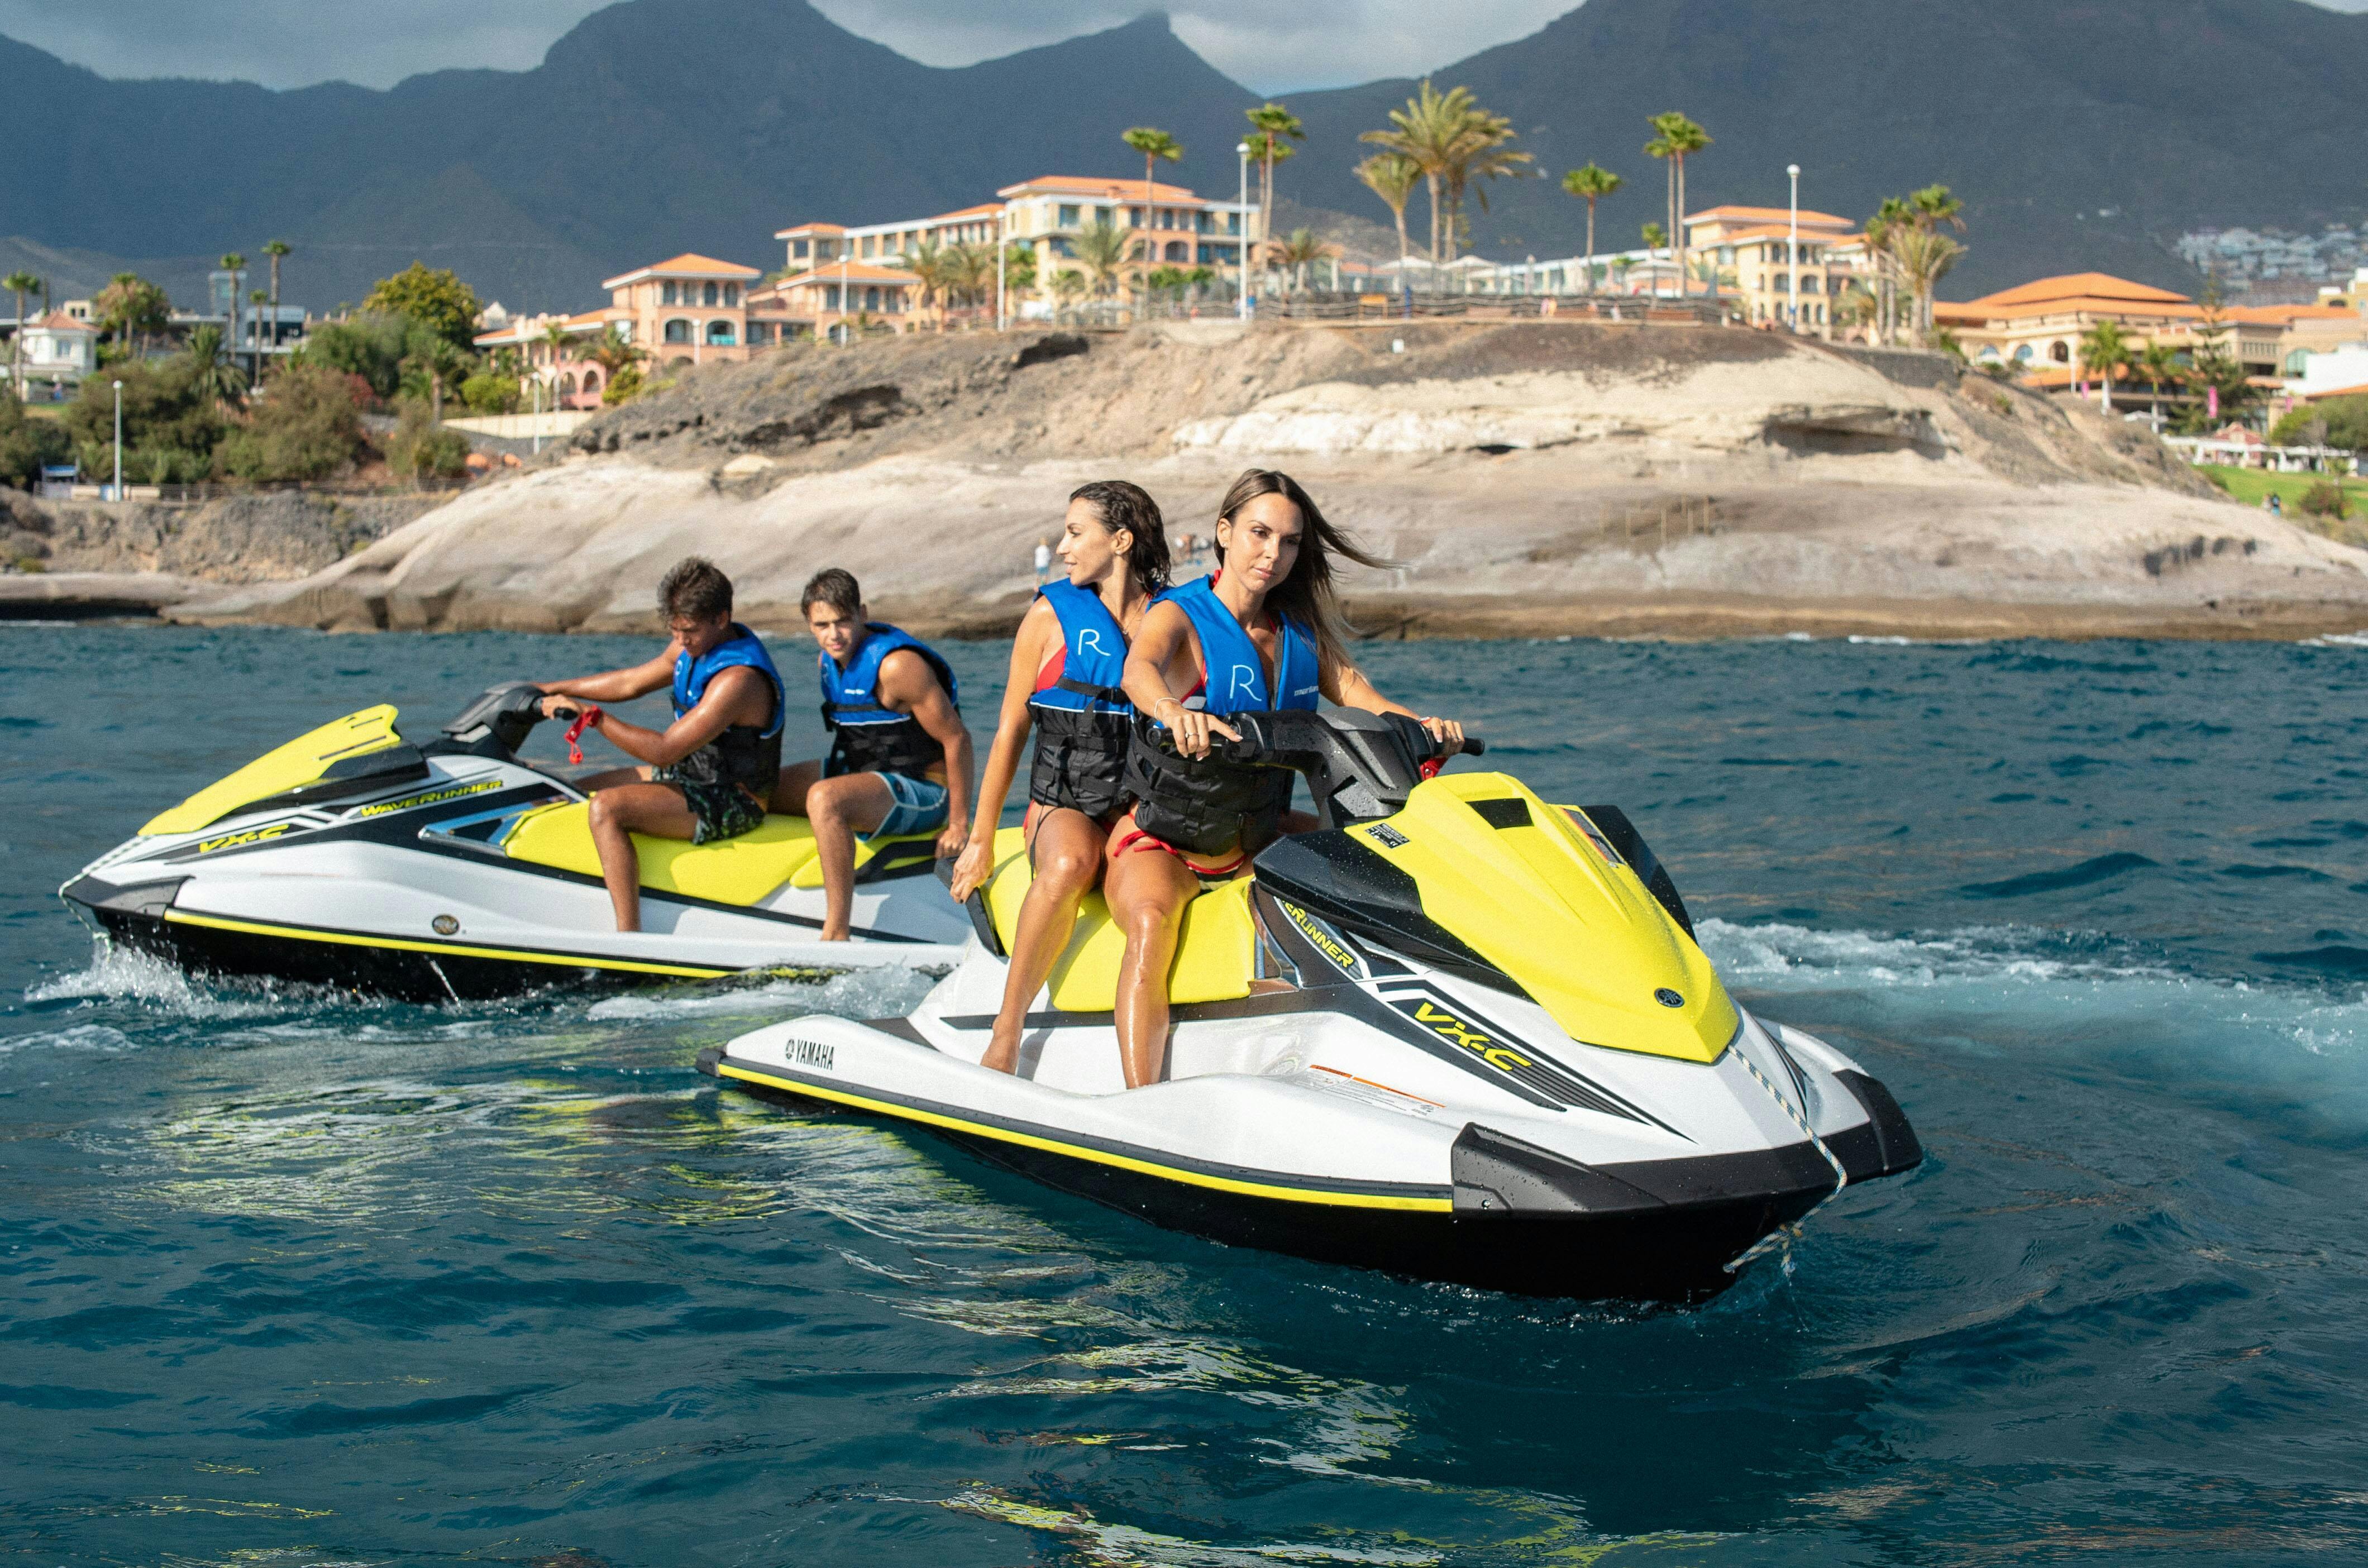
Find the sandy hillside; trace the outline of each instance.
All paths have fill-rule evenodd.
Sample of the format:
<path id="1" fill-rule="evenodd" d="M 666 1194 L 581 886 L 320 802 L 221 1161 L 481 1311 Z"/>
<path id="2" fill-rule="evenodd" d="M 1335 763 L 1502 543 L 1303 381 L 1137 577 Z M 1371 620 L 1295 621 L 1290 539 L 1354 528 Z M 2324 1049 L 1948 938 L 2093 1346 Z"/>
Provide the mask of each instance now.
<path id="1" fill-rule="evenodd" d="M 2139 428 L 1967 375 L 1941 356 L 1832 348 L 1741 330 L 1537 321 L 1319 328 L 1187 323 L 1114 335 L 915 337 L 711 368 L 586 426 L 567 452 L 466 494 L 320 573 L 183 605 L 181 619 L 269 620 L 336 628 L 628 629 L 655 625 L 651 589 L 668 562 L 692 550 L 713 556 L 736 579 L 745 617 L 763 626 L 792 623 L 801 583 L 824 564 L 855 570 L 878 613 L 934 632 L 997 631 L 1025 607 L 1030 548 L 1053 528 L 1069 488 L 1091 477 L 1133 477 L 1161 499 L 1174 533 L 1205 532 L 1232 475 L 1253 463 L 1289 468 L 1338 521 L 1402 565 L 1344 577 L 1360 624 L 1383 634 L 1859 631 L 1920 633 L 2283 635 L 2368 624 L 2368 554 L 2227 502 Z"/>

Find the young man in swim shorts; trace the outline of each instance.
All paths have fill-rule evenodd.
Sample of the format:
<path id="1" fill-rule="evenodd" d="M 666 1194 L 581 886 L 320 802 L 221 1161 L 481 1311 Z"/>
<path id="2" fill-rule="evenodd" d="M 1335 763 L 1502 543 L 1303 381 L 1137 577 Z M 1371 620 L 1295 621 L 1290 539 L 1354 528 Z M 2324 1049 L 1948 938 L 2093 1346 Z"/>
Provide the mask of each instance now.
<path id="1" fill-rule="evenodd" d="M 667 572 L 658 594 L 671 639 L 664 652 L 643 665 L 580 678 L 541 683 L 546 717 L 580 720 L 578 728 L 595 732 L 644 766 L 609 770 L 581 782 L 592 795 L 588 821 L 620 932 L 640 930 L 639 867 L 632 834 L 706 843 L 744 835 L 759 824 L 778 782 L 785 695 L 778 671 L 757 635 L 732 619 L 733 591 L 729 578 L 704 558 L 688 557 Z M 663 733 L 631 724 L 595 705 L 637 699 L 671 684 L 675 720 Z"/>
<path id="2" fill-rule="evenodd" d="M 802 593 L 802 610 L 820 648 L 818 669 L 824 721 L 836 735 L 829 756 L 782 771 L 771 809 L 809 817 L 827 892 L 823 940 L 845 940 L 850 936 L 856 839 L 937 834 L 939 858 L 959 855 L 966 841 L 973 784 L 973 743 L 959 713 L 957 679 L 941 655 L 894 626 L 871 621 L 853 575 L 836 568 L 817 573 Z"/>

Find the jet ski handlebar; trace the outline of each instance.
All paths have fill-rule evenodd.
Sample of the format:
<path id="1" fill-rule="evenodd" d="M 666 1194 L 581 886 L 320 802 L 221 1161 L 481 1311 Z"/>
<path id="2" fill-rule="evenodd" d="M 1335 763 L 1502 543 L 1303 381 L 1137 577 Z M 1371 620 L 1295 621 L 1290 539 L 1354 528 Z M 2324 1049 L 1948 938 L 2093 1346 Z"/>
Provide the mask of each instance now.
<path id="1" fill-rule="evenodd" d="M 1341 709 L 1320 712 L 1291 710 L 1228 715 L 1227 722 L 1240 732 L 1240 740 L 1217 742 L 1213 755 L 1240 765 L 1284 767 L 1304 776 L 1324 826 L 1335 828 L 1394 814 L 1425 776 L 1424 765 L 1443 754 L 1420 722 L 1405 715 Z M 1466 736 L 1456 753 L 1474 756 L 1485 754 L 1485 742 Z"/>
<path id="2" fill-rule="evenodd" d="M 498 747 L 500 753 L 515 753 L 543 717 L 540 704 L 543 694 L 540 687 L 529 681 L 505 682 L 489 687 L 442 731 L 456 746 L 476 751 Z"/>

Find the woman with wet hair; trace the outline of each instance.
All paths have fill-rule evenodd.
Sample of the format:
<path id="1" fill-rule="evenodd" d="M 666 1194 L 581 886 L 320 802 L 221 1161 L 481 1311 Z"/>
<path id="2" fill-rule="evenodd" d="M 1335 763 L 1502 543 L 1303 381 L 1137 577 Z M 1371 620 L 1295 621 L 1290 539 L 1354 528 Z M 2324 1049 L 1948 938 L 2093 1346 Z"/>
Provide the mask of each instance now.
<path id="1" fill-rule="evenodd" d="M 1329 523 L 1297 481 L 1274 471 L 1251 470 L 1239 476 L 1222 502 L 1213 538 L 1218 570 L 1158 596 L 1132 642 L 1124 668 L 1123 689 L 1141 716 L 1128 757 L 1126 789 L 1134 804 L 1110 835 L 1104 894 L 1127 942 L 1118 981 L 1116 1021 L 1126 1084 L 1133 1088 L 1158 1081 L 1164 1070 L 1168 1017 L 1167 982 L 1185 907 L 1199 892 L 1246 873 L 1252 857 L 1282 832 L 1293 775 L 1281 769 L 1230 764 L 1211 755 L 1214 740 L 1240 738 L 1224 717 L 1245 711 L 1316 709 L 1318 695 L 1340 706 L 1420 717 L 1382 695 L 1348 656 L 1331 577 L 1335 554 L 1369 566 L 1385 566 Z M 1445 753 L 1463 744 L 1461 724 L 1426 716 L 1419 721 Z"/>
<path id="2" fill-rule="evenodd" d="M 1123 776 L 1134 713 L 1121 687 L 1127 646 L 1155 596 L 1167 585 L 1168 549 L 1160 508 L 1144 489 L 1125 481 L 1097 481 L 1072 492 L 1056 551 L 1066 576 L 1042 586 L 1016 634 L 1004 699 L 968 845 L 955 864 L 951 883 L 955 899 L 965 900 L 991 877 L 996 825 L 1023 756 L 1031 758 L 1024 835 L 1034 876 L 1018 915 L 1005 992 L 982 1065 L 1014 1073 L 1026 1011 L 1071 938 L 1081 901 L 1101 878 L 1107 837 L 1123 808 Z"/>

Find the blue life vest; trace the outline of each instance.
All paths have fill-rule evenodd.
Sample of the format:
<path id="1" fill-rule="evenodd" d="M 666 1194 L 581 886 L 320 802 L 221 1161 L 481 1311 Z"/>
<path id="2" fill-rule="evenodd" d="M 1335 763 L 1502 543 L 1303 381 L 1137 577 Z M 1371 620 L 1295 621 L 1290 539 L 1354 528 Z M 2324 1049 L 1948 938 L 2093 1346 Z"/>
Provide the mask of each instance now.
<path id="1" fill-rule="evenodd" d="M 1209 576 L 1167 590 L 1158 598 L 1177 603 L 1190 619 L 1200 645 L 1206 680 L 1198 705 L 1215 716 L 1246 711 L 1316 709 L 1320 693 L 1318 659 L 1314 636 L 1292 619 L 1281 619 L 1277 660 L 1280 692 L 1270 693 L 1263 659 L 1254 641 L 1216 593 Z"/>
<path id="2" fill-rule="evenodd" d="M 1030 800 L 1044 806 L 1075 809 L 1098 819 L 1119 810 L 1133 713 L 1121 685 L 1128 643 L 1122 631 L 1098 592 L 1058 580 L 1039 590 L 1058 616 L 1064 645 L 1061 678 L 1030 696 L 1036 737 L 1030 782 Z"/>
<path id="3" fill-rule="evenodd" d="M 1290 798 L 1294 776 L 1285 769 L 1186 757 L 1176 752 L 1165 728 L 1145 718 L 1138 721 L 1129 751 L 1124 786 L 1135 801 L 1134 822 L 1141 830 L 1179 849 L 1210 857 L 1238 848 L 1253 853 L 1271 840 Z M 1190 619 L 1201 651 L 1205 676 L 1203 691 L 1189 701 L 1214 716 L 1278 710 L 1315 710 L 1320 694 L 1320 664 L 1312 630 L 1284 618 L 1278 641 L 1276 691 L 1271 691 L 1258 648 L 1205 577 L 1167 590 L 1158 597 L 1177 604 Z"/>
<path id="4" fill-rule="evenodd" d="M 843 670 L 826 652 L 819 655 L 818 667 L 824 722 L 836 735 L 823 769 L 825 776 L 874 771 L 916 777 L 944 761 L 944 747 L 912 716 L 881 706 L 875 690 L 882 664 L 892 653 L 908 649 L 921 654 L 958 710 L 958 685 L 951 666 L 939 654 L 903 631 L 884 623 L 867 623 L 867 635 L 850 665 Z"/>
<path id="5" fill-rule="evenodd" d="M 695 660 L 687 651 L 677 654 L 671 695 L 675 716 L 679 719 L 698 705 L 715 676 L 727 668 L 745 667 L 760 671 L 772 689 L 770 717 L 764 727 L 734 725 L 674 766 L 673 774 L 685 781 L 718 783 L 741 787 L 763 801 L 768 801 L 778 779 L 786 695 L 780 676 L 762 642 L 745 626 L 734 621 L 726 639 Z"/>

